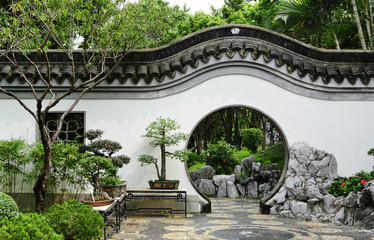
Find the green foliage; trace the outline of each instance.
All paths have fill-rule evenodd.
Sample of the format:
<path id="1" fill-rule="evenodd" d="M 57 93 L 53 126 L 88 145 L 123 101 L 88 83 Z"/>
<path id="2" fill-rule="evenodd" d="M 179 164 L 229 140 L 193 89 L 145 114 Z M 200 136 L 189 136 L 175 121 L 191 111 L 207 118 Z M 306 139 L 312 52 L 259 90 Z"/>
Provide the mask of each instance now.
<path id="1" fill-rule="evenodd" d="M 10 218 L 18 216 L 18 207 L 13 198 L 8 195 L 4 193 L 0 192 L 0 220 L 1 220 L 5 217 Z"/>
<path id="2" fill-rule="evenodd" d="M 281 142 L 279 142 L 265 149 L 265 151 L 255 156 L 255 160 L 256 162 L 260 162 L 265 165 L 272 163 L 276 163 L 278 164 L 277 169 L 282 170 L 284 166 L 285 155 L 283 143 Z"/>
<path id="3" fill-rule="evenodd" d="M 168 156 L 174 159 L 182 160 L 183 161 L 187 160 L 188 154 L 188 150 L 179 150 L 172 152 L 167 152 L 166 147 L 177 145 L 181 140 L 186 140 L 187 136 L 186 134 L 175 131 L 180 129 L 180 125 L 174 120 L 167 118 L 158 117 L 155 121 L 151 122 L 149 126 L 146 127 L 146 134 L 141 137 L 151 138 L 153 140 L 149 143 L 153 148 L 160 147 L 161 151 L 161 172 L 158 166 L 157 159 L 152 156 L 144 154 L 139 156 L 138 161 L 140 161 L 142 166 L 149 164 L 154 164 L 156 169 L 159 180 L 166 180 L 166 157 Z"/>
<path id="4" fill-rule="evenodd" d="M 351 192 L 357 193 L 363 190 L 365 184 L 370 181 L 374 179 L 374 171 L 369 172 L 361 171 L 350 177 L 340 177 L 338 178 L 334 181 L 329 189 L 329 193 L 330 193 L 336 197 L 341 196 L 346 196 Z"/>
<path id="5" fill-rule="evenodd" d="M 61 205 L 56 204 L 50 208 L 45 212 L 45 216 L 47 221 L 50 225 L 58 234 L 62 234 L 65 239 L 71 239 L 90 240 L 97 239 L 97 237 L 103 235 L 103 229 L 105 225 L 102 216 L 90 206 L 83 204 L 79 204 L 75 201 L 68 201 Z"/>
<path id="6" fill-rule="evenodd" d="M 19 217 L 7 219 L 7 218 L 3 219 L 0 223 L 0 239 L 5 240 L 62 240 L 65 238 L 61 235 L 56 233 L 46 220 L 45 216 L 36 213 L 32 213 L 26 214 L 20 213 Z"/>
<path id="7" fill-rule="evenodd" d="M 234 152 L 233 157 L 238 160 L 241 161 L 241 160 L 250 156 L 253 155 L 252 152 L 245 147 L 244 146 L 241 150 L 237 151 Z"/>
<path id="8" fill-rule="evenodd" d="M 373 148 L 369 150 L 368 153 L 369 156 L 374 156 L 374 148 Z"/>
<path id="9" fill-rule="evenodd" d="M 46 51 L 50 48 L 61 48 L 68 49 L 74 46 L 74 41 L 79 35 L 84 38 L 80 47 L 87 49 L 100 49 L 110 51 L 120 51 L 128 48 L 141 47 L 143 48 L 154 45 L 158 42 L 158 32 L 163 30 L 170 22 L 167 17 L 172 13 L 173 8 L 162 7 L 166 4 L 162 1 L 141 0 L 136 2 L 129 2 L 121 0 L 112 1 L 110 0 L 60 0 L 62 1 L 50 0 L 45 1 L 39 0 L 35 0 L 32 5 L 28 0 L 21 0 L 19 1 L 12 1 L 11 8 L 13 15 L 4 11 L 8 16 L 8 20 L 4 26 L 0 39 L 17 43 L 16 47 L 21 47 L 24 49 L 37 49 Z M 0 42 L 0 47 L 4 47 L 6 41 Z M 17 42 L 20 38 L 21 42 Z"/>
<path id="10" fill-rule="evenodd" d="M 110 176 L 106 177 L 101 177 L 101 184 L 104 185 L 119 185 L 124 183 L 125 181 L 120 180 L 120 177 L 118 176 Z"/>
<path id="11" fill-rule="evenodd" d="M 186 140 L 187 135 L 183 133 L 175 132 L 176 130 L 180 129 L 180 125 L 174 120 L 167 118 L 158 117 L 155 121 L 151 122 L 149 126 L 146 127 L 146 134 L 141 136 L 144 137 L 151 138 L 152 140 L 150 144 L 151 146 L 156 147 L 164 146 L 167 147 L 177 145 L 180 141 L 185 140 Z"/>
<path id="12" fill-rule="evenodd" d="M 193 171 L 198 170 L 207 164 L 204 162 L 202 163 L 197 163 L 193 165 L 188 168 L 188 171 Z"/>
<path id="13" fill-rule="evenodd" d="M 189 170 L 192 166 L 197 165 L 201 165 L 203 162 L 205 166 L 205 159 L 199 155 L 195 152 L 188 152 L 187 155 L 187 166 Z"/>
<path id="14" fill-rule="evenodd" d="M 222 140 L 214 144 L 212 143 L 208 144 L 208 149 L 204 152 L 204 156 L 206 160 L 206 164 L 211 166 L 216 170 L 216 174 L 229 174 L 233 173 L 234 167 L 240 163 L 239 159 L 234 159 L 233 155 L 234 153 L 234 147 L 226 142 Z"/>
<path id="15" fill-rule="evenodd" d="M 142 166 L 149 164 L 157 164 L 157 158 L 154 157 L 146 154 L 143 154 L 139 156 L 138 161 L 142 162 L 141 163 L 141 167 Z"/>
<path id="16" fill-rule="evenodd" d="M 264 136 L 261 129 L 255 128 L 251 128 L 247 129 L 243 129 L 240 134 L 242 138 L 243 144 L 246 147 L 254 153 L 256 153 L 258 148 L 262 142 L 264 138 Z"/>
<path id="17" fill-rule="evenodd" d="M 28 156 L 29 147 L 24 140 L 20 139 L 13 139 L 9 140 L 0 140 L 0 169 L 3 169 L 0 172 L 0 184 L 10 193 L 15 192 L 17 181 L 16 177 L 20 174 L 24 174 L 26 166 L 32 160 Z"/>
<path id="18" fill-rule="evenodd" d="M 69 189 L 83 189 L 85 182 L 84 176 L 80 175 L 80 168 L 79 163 L 85 156 L 85 154 L 80 152 L 79 148 L 76 144 L 72 143 L 67 143 L 60 141 L 55 143 L 52 147 L 52 165 L 53 165 L 50 176 L 49 185 L 51 189 L 59 188 L 62 192 L 66 192 Z M 26 175 L 29 183 L 36 179 L 39 173 L 42 169 L 44 165 L 44 151 L 43 146 L 40 142 L 33 145 L 32 146 L 29 154 L 33 162 L 34 169 Z"/>
<path id="19" fill-rule="evenodd" d="M 251 169 L 248 169 L 247 172 L 242 172 L 244 171 L 240 172 L 239 171 L 238 177 L 240 180 L 244 180 L 249 177 L 251 176 Z"/>
<path id="20" fill-rule="evenodd" d="M 113 156 L 113 154 L 117 153 L 122 147 L 120 143 L 118 142 L 106 139 L 101 139 L 103 131 L 99 129 L 90 129 L 85 133 L 84 137 L 91 141 L 86 145 L 80 146 L 80 151 L 86 153 L 88 156 L 77 163 L 80 167 L 79 173 L 93 186 L 94 190 L 94 194 L 100 194 L 102 184 L 115 185 L 122 182 L 117 175 L 118 169 L 122 167 L 130 162 L 130 158 L 125 155 L 121 155 Z"/>
<path id="21" fill-rule="evenodd" d="M 107 170 L 113 169 L 113 165 L 110 159 L 105 157 L 95 156 L 91 156 L 84 158 L 79 161 L 78 164 L 80 167 L 80 171 L 79 169 L 80 175 L 81 175 L 93 186 L 94 190 L 94 194 L 96 195 L 101 193 L 101 186 L 100 177 L 101 177 L 106 174 Z"/>

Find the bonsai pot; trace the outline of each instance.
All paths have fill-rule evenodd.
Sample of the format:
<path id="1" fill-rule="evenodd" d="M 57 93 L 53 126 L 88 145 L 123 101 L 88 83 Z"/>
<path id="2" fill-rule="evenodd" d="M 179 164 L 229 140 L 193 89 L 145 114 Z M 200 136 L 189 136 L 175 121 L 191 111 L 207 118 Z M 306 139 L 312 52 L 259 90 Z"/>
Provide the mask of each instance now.
<path id="1" fill-rule="evenodd" d="M 118 197 L 125 193 L 127 184 L 126 185 L 126 181 L 125 183 L 116 185 L 102 185 L 102 191 L 107 193 L 110 197 Z"/>
<path id="2" fill-rule="evenodd" d="M 179 180 L 150 180 L 149 183 L 150 188 L 153 189 L 178 189 L 179 185 Z"/>

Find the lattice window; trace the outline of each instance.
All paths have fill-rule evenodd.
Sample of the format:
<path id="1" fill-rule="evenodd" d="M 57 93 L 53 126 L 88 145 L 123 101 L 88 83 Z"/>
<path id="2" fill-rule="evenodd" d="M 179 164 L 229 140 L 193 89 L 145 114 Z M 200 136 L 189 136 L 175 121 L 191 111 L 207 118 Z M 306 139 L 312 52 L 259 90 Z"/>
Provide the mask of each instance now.
<path id="1" fill-rule="evenodd" d="M 64 120 L 61 132 L 59 135 L 58 139 L 63 141 L 66 142 L 74 142 L 83 143 L 83 139 L 82 137 L 84 133 L 85 127 L 84 129 L 85 123 L 85 117 L 83 112 L 73 112 L 66 116 Z M 48 113 L 46 120 L 46 126 L 48 131 L 50 135 L 52 135 L 56 132 L 57 128 L 57 121 L 59 117 L 62 114 L 59 112 L 51 112 L 53 113 Z"/>

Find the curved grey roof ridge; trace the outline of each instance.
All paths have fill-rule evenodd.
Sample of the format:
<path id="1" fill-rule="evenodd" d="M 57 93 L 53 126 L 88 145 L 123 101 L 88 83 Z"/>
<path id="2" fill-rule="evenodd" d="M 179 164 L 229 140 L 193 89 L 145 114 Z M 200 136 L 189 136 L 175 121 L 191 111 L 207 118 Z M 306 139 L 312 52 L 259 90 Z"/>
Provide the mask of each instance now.
<path id="1" fill-rule="evenodd" d="M 328 50 L 315 48 L 278 33 L 258 27 L 247 25 L 223 25 L 202 30 L 182 38 L 170 44 L 154 49 L 137 50 L 129 53 L 121 64 L 111 76 L 86 96 L 86 98 L 153 98 L 166 96 L 185 90 L 214 77 L 230 74 L 241 74 L 257 76 L 289 90 L 306 96 L 324 99 L 343 100 L 349 99 L 356 100 L 374 100 L 374 85 L 373 81 L 374 73 L 374 51 L 342 50 Z M 56 86 L 62 90 L 67 87 L 73 74 L 67 56 L 62 51 L 54 50 L 48 53 L 52 67 L 51 74 Z M 3 57 L 0 61 L 0 85 L 28 96 L 28 87 L 21 77 L 19 70 Z M 38 81 L 35 67 L 19 56 L 19 64 L 27 77 L 33 79 L 36 89 L 43 89 L 43 83 Z M 84 79 L 87 75 L 81 56 L 81 52 L 78 50 L 73 52 L 76 63 L 76 73 Z M 42 74 L 46 74 L 46 68 L 37 53 L 31 52 L 30 57 L 39 65 Z M 92 68 L 90 73 L 97 74 L 97 68 Z"/>

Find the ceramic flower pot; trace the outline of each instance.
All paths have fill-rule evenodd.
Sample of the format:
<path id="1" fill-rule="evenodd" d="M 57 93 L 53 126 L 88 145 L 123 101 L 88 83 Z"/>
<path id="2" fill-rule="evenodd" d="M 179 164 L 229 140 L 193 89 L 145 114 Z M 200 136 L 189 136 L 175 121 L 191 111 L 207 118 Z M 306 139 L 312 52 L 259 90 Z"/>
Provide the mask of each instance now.
<path id="1" fill-rule="evenodd" d="M 118 197 L 125 193 L 126 189 L 127 183 L 122 183 L 124 184 L 114 185 L 102 185 L 102 191 L 107 193 L 110 197 Z"/>

